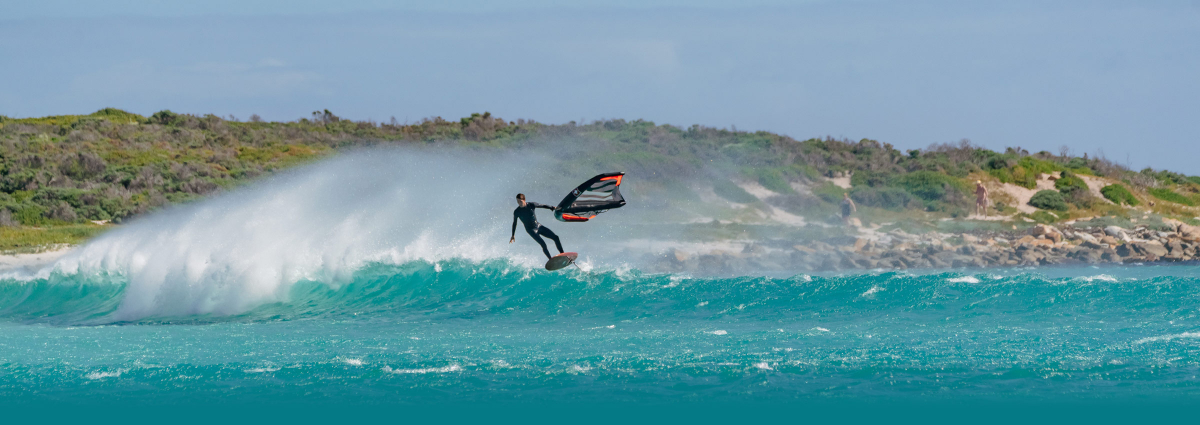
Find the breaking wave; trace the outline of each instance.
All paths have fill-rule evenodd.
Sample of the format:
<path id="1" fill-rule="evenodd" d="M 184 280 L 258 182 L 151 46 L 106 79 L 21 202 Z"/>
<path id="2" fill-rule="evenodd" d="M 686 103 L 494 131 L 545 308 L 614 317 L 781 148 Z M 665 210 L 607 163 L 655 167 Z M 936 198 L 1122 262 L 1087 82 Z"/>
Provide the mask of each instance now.
<path id="1" fill-rule="evenodd" d="M 187 322 L 289 320 L 309 317 L 368 316 L 443 318 L 467 318 L 494 315 L 522 317 L 573 317 L 631 319 L 640 317 L 706 319 L 734 317 L 763 320 L 791 320 L 810 314 L 853 317 L 876 314 L 939 315 L 951 311 L 1024 318 L 1035 321 L 1064 315 L 1127 311 L 1147 320 L 1189 307 L 1200 294 L 1200 285 L 1195 277 L 1164 276 L 1098 285 L 1068 277 L 1055 278 L 1029 272 L 983 281 L 954 278 L 955 273 L 920 275 L 900 272 L 835 276 L 762 277 L 691 277 L 667 274 L 645 274 L 632 270 L 550 272 L 502 259 L 478 260 L 452 259 L 434 261 L 414 260 L 400 264 L 369 262 L 332 284 L 328 281 L 302 278 L 286 283 L 287 292 L 233 314 L 216 311 L 197 312 L 190 303 L 191 293 L 159 293 L 153 313 L 131 319 L 125 307 L 131 291 L 140 290 L 122 275 L 55 272 L 44 278 L 0 281 L 0 319 L 79 325 L 134 321 L 147 322 Z M 199 280 L 199 284 L 221 285 L 228 282 Z M 162 299 L 173 294 L 181 299 Z"/>

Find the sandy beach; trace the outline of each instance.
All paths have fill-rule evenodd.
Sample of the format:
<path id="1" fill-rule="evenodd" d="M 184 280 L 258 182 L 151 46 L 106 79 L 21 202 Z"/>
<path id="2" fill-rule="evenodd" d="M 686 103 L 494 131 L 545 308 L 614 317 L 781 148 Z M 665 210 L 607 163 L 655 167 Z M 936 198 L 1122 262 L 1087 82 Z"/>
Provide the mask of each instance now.
<path id="1" fill-rule="evenodd" d="M 70 246 L 39 253 L 28 254 L 0 255 L 0 270 L 7 270 L 23 268 L 37 268 L 51 263 L 55 261 L 71 251 L 75 247 Z"/>

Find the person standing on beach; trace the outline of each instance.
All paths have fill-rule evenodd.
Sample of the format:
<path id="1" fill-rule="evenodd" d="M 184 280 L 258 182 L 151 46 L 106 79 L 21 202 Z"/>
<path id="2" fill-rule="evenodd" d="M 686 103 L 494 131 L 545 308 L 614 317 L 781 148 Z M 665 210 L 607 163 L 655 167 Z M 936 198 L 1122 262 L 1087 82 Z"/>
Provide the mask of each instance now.
<path id="1" fill-rule="evenodd" d="M 850 217 L 851 213 L 856 212 L 856 206 L 852 200 L 848 197 L 848 192 L 844 192 L 844 196 L 840 206 L 841 206 L 842 219 L 844 224 L 848 227 L 851 226 Z"/>
<path id="2" fill-rule="evenodd" d="M 977 198 L 976 203 L 976 214 L 982 217 L 986 217 L 987 207 L 989 206 L 988 191 L 984 186 L 980 180 L 977 179 L 975 193 Z"/>

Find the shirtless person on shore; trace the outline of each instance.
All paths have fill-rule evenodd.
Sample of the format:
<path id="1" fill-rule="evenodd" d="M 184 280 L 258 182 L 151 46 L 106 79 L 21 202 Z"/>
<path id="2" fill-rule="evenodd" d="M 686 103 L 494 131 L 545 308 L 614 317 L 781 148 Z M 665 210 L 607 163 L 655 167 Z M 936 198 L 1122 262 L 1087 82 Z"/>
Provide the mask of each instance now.
<path id="1" fill-rule="evenodd" d="M 976 215 L 982 217 L 986 217 L 987 207 L 989 206 L 988 191 L 979 179 L 976 183 L 975 193 L 977 198 L 976 201 Z"/>

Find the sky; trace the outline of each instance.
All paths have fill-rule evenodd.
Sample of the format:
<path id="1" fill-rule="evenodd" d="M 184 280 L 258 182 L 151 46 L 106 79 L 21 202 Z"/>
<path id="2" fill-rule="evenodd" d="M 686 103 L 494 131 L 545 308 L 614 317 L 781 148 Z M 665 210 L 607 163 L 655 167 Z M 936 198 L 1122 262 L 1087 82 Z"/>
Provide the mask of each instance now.
<path id="1" fill-rule="evenodd" d="M 161 110 L 292 121 L 324 108 L 350 119 L 410 122 L 437 115 L 451 120 L 485 110 L 510 120 L 522 118 L 548 123 L 614 118 L 774 132 L 796 137 L 872 138 L 906 150 L 965 139 L 989 148 L 1022 147 L 1026 150 L 1099 154 L 1135 169 L 1151 166 L 1200 176 L 1200 0 L 1154 1 L 770 1 L 492 1 L 392 2 L 377 0 L 311 1 L 214 1 L 114 0 L 105 2 L 46 0 L 37 2 L 0 0 L 0 115 L 19 117 L 88 113 L 111 106 L 146 115 Z"/>

